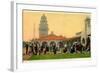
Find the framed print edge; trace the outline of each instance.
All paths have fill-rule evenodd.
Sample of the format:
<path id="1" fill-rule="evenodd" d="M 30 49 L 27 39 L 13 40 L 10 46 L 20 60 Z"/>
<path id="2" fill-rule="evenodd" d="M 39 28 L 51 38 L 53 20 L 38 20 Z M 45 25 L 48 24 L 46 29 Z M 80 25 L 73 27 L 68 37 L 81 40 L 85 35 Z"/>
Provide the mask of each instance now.
<path id="1" fill-rule="evenodd" d="M 88 66 L 92 66 L 96 65 L 97 61 L 96 63 L 97 58 L 96 55 L 96 50 L 94 45 L 95 43 L 95 36 L 94 31 L 95 33 L 96 17 L 96 8 L 84 7 L 67 6 L 63 6 L 57 5 L 59 6 L 51 5 L 45 5 L 37 4 L 27 3 L 23 4 L 25 3 L 16 2 L 12 1 L 11 4 L 11 70 L 14 71 L 20 71 L 29 70 L 27 71 L 32 70 L 36 70 L 41 69 L 39 70 L 46 69 L 62 68 L 73 67 L 79 67 Z M 61 11 L 63 11 L 67 12 L 65 11 L 80 12 L 90 12 L 92 16 L 91 17 L 91 23 L 92 27 L 91 28 L 91 42 L 92 40 L 91 45 L 92 49 L 91 50 L 91 58 L 85 58 L 81 59 L 83 58 L 75 59 L 60 59 L 59 61 L 57 60 L 48 60 L 32 61 L 34 62 L 30 61 L 31 62 L 27 61 L 23 62 L 22 57 L 22 10 L 25 9 L 40 10 L 46 11 L 45 10 Z M 46 66 L 43 65 L 45 64 Z M 47 66 L 49 67 L 46 67 Z"/>
<path id="2" fill-rule="evenodd" d="M 11 4 L 10 3 L 11 7 L 11 71 L 13 71 L 17 70 L 17 64 L 18 66 L 17 61 L 17 27 L 16 22 L 17 24 L 16 19 L 16 2 L 12 1 L 10 2 Z"/>

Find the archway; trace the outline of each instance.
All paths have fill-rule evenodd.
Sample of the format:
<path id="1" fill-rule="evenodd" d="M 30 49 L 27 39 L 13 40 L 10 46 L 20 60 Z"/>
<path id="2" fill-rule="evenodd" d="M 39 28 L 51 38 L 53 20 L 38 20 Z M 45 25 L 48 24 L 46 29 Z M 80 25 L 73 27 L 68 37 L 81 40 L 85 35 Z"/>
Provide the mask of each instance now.
<path id="1" fill-rule="evenodd" d="M 42 43 L 42 48 L 46 49 L 46 51 L 50 51 L 49 50 L 48 42 L 44 41 Z"/>
<path id="2" fill-rule="evenodd" d="M 50 44 L 50 51 L 53 51 L 53 45 L 56 45 L 56 42 L 55 41 L 51 41 Z"/>

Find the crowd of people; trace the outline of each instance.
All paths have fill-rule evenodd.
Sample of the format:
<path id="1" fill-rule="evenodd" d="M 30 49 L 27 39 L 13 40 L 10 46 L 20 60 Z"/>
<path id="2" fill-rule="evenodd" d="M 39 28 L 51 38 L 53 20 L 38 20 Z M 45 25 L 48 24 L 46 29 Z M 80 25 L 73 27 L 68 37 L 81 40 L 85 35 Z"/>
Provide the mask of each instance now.
<path id="1" fill-rule="evenodd" d="M 47 42 L 43 42 L 41 45 L 39 42 L 31 42 L 29 43 L 24 43 L 24 46 L 26 50 L 26 54 L 30 54 L 30 53 L 35 55 L 39 54 L 38 55 L 42 54 L 46 54 L 48 52 L 54 52 L 52 53 L 56 54 L 58 50 L 57 44 L 56 46 L 56 43 L 52 42 L 52 43 L 48 45 Z M 60 46 L 62 44 L 59 44 L 59 47 L 60 48 L 63 46 Z M 30 48 L 30 51 L 27 50 Z"/>
<path id="2" fill-rule="evenodd" d="M 91 49 L 90 44 L 90 40 L 88 37 L 87 40 L 86 46 L 83 46 L 80 42 L 74 41 L 69 47 L 68 43 L 61 42 L 57 43 L 56 44 L 53 40 L 52 42 L 48 44 L 48 42 L 45 42 L 45 41 L 41 43 L 37 41 L 28 42 L 24 42 L 23 45 L 24 45 L 23 48 L 25 48 L 26 52 L 24 54 L 28 55 L 33 54 L 31 55 L 36 55 L 47 54 L 49 52 L 50 53 L 57 54 L 58 51 L 60 51 L 60 53 L 82 53 L 84 51 L 89 51 L 90 53 L 90 47 Z"/>
<path id="3" fill-rule="evenodd" d="M 90 43 L 86 43 L 88 44 L 85 46 L 84 46 L 79 42 L 73 42 L 73 44 L 69 47 L 70 46 L 66 44 L 68 43 L 65 43 L 61 42 L 57 44 L 55 42 L 51 42 L 49 45 L 47 42 L 43 42 L 41 45 L 38 41 L 34 42 L 30 42 L 24 43 L 24 46 L 23 46 L 26 50 L 26 52 L 24 54 L 28 55 L 33 54 L 31 55 L 36 55 L 47 54 L 47 52 L 54 53 L 52 54 L 57 54 L 58 51 L 61 51 L 61 53 L 82 53 L 84 51 L 90 51 Z M 30 49 L 30 50 L 27 49 L 31 48 Z"/>

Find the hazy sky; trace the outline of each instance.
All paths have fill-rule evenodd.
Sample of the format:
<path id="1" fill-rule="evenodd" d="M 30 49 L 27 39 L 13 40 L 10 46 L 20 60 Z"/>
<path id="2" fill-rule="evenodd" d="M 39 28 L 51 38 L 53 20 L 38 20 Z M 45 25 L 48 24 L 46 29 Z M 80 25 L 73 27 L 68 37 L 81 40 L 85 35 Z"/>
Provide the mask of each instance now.
<path id="1" fill-rule="evenodd" d="M 43 15 L 44 13 L 47 18 L 49 31 L 49 35 L 53 30 L 54 34 L 58 35 L 62 35 L 66 37 L 71 37 L 75 36 L 75 33 L 82 31 L 84 28 L 84 23 L 85 25 L 84 21 L 87 16 L 91 16 L 90 15 L 89 13 L 79 13 L 63 12 L 53 12 L 39 11 L 23 10 L 23 40 L 25 41 L 32 40 L 30 39 L 34 38 L 34 33 L 35 35 L 36 38 L 40 37 L 39 36 L 39 28 L 40 20 L 42 15 Z M 35 32 L 34 32 L 34 28 L 35 28 Z M 35 24 L 35 27 L 34 26 Z"/>

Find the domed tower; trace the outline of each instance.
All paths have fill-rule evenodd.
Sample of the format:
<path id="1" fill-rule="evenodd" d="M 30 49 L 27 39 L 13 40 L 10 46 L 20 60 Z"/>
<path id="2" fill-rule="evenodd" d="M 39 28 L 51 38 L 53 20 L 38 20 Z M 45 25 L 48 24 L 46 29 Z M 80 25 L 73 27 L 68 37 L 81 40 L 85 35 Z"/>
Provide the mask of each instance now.
<path id="1" fill-rule="evenodd" d="M 39 38 L 43 37 L 48 35 L 48 26 L 47 19 L 44 13 L 41 17 L 39 27 Z"/>

